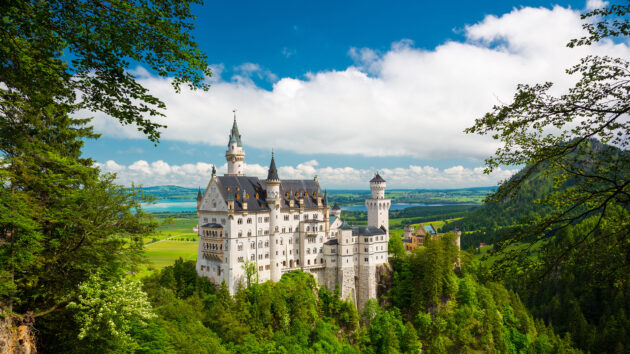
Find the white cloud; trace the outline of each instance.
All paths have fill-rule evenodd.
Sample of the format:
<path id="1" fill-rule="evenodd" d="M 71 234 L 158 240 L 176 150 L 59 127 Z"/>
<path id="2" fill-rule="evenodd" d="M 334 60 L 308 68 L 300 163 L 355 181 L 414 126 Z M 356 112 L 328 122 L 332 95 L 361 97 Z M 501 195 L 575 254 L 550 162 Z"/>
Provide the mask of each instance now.
<path id="1" fill-rule="evenodd" d="M 456 158 L 481 160 L 494 152 L 497 144 L 488 137 L 464 134 L 463 130 L 498 103 L 511 101 L 516 85 L 520 83 L 555 82 L 557 91 L 567 88 L 575 79 L 567 76 L 564 70 L 578 62 L 581 57 L 593 53 L 630 57 L 629 43 L 602 42 L 595 45 L 570 49 L 565 46 L 569 39 L 583 36 L 582 22 L 579 11 L 556 6 L 551 9 L 523 7 L 500 16 L 487 16 L 480 22 L 464 27 L 465 42 L 449 41 L 431 50 L 416 49 L 408 40 L 394 43 L 389 51 L 381 53 L 369 48 L 352 48 L 349 53 L 356 64 L 340 71 L 324 71 L 305 74 L 304 78 L 274 78 L 268 71 L 253 63 L 246 63 L 237 68 L 237 74 L 229 81 L 215 81 L 208 92 L 182 90 L 181 94 L 173 93 L 168 79 L 143 76 L 139 81 L 167 103 L 167 120 L 160 121 L 169 126 L 163 133 L 163 139 L 221 146 L 227 143 L 227 135 L 232 123 L 232 109 L 236 106 L 240 131 L 245 145 L 268 150 L 273 147 L 298 153 L 360 154 L 366 156 L 410 156 L 426 159 Z M 145 138 L 132 127 L 122 127 L 111 119 L 97 115 L 95 122 L 97 130 L 107 136 Z M 255 85 L 251 79 L 255 76 L 275 82 L 271 91 Z"/>
<path id="2" fill-rule="evenodd" d="M 586 3 L 586 9 L 589 10 L 593 10 L 605 7 L 606 6 L 609 4 L 608 1 L 598 0 L 587 0 Z"/>
<path id="3" fill-rule="evenodd" d="M 455 166 L 443 170 L 430 166 L 419 166 L 411 165 L 405 168 L 383 169 L 378 172 L 387 180 L 388 188 L 458 188 L 496 185 L 498 181 L 509 178 L 516 170 L 507 170 L 499 168 L 492 175 L 484 175 L 482 167 L 472 169 L 461 166 Z M 134 184 L 147 186 L 160 185 L 177 185 L 190 187 L 203 186 L 207 185 L 211 174 L 212 165 L 204 163 L 176 165 L 172 165 L 160 160 L 150 163 L 141 159 L 128 166 L 122 166 L 111 160 L 103 164 L 97 164 L 104 172 L 113 172 L 117 173 L 118 182 L 124 185 Z M 374 171 L 370 169 L 356 169 L 352 167 L 320 167 L 316 160 L 312 160 L 301 163 L 296 166 L 282 166 L 278 168 L 281 179 L 311 179 L 318 176 L 322 188 L 334 189 L 340 188 L 368 189 L 368 181 L 372 178 Z M 266 166 L 262 166 L 258 164 L 247 164 L 246 169 L 247 175 L 258 177 L 262 179 L 266 178 L 268 170 Z M 217 166 L 217 172 L 220 176 L 226 172 L 227 165 Z"/>

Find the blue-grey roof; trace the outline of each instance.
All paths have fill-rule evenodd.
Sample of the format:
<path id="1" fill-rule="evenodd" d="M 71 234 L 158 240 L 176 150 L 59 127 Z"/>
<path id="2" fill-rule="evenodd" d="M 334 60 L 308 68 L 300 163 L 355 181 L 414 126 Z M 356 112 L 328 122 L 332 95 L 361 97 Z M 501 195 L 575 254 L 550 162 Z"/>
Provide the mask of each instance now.
<path id="1" fill-rule="evenodd" d="M 385 182 L 385 180 L 379 175 L 381 174 L 376 173 L 373 179 L 370 180 L 370 182 Z"/>
<path id="2" fill-rule="evenodd" d="M 353 236 L 366 236 L 383 235 L 387 233 L 381 228 L 380 228 L 373 226 L 369 226 L 365 227 L 353 227 Z"/>
<path id="3" fill-rule="evenodd" d="M 336 238 L 334 239 L 329 240 L 324 243 L 326 245 L 338 245 L 338 241 Z"/>
<path id="4" fill-rule="evenodd" d="M 215 223 L 207 223 L 202 225 L 203 228 L 223 228 L 223 226 L 219 224 Z"/>
<path id="5" fill-rule="evenodd" d="M 335 216 L 331 216 L 329 219 L 329 224 L 332 225 L 337 219 L 337 217 Z"/>
<path id="6" fill-rule="evenodd" d="M 267 180 L 279 180 L 279 178 L 276 166 L 273 151 L 269 169 L 268 171 L 268 175 Z"/>
<path id="7" fill-rule="evenodd" d="M 337 203 L 335 201 L 334 207 L 333 205 L 332 210 L 339 210 L 341 209 Z"/>
<path id="8" fill-rule="evenodd" d="M 233 127 L 232 128 L 230 134 L 230 139 L 228 145 L 232 143 L 232 142 L 236 142 L 238 147 L 242 147 L 241 138 L 241 136 L 238 130 L 237 122 L 236 121 L 236 117 L 234 117 Z"/>
<path id="9" fill-rule="evenodd" d="M 267 210 L 266 201 L 266 190 L 267 182 L 256 177 L 242 176 L 217 176 L 217 183 L 222 196 L 226 200 L 234 200 L 234 211 L 242 211 L 242 202 L 249 195 L 247 211 Z M 294 208 L 299 208 L 299 197 L 303 197 L 304 199 L 304 207 L 308 209 L 318 208 L 316 194 L 321 192 L 318 182 L 311 180 L 282 180 L 280 185 L 281 205 L 281 209 L 289 209 L 289 200 L 294 199 Z M 258 192 L 258 198 L 255 197 Z M 296 193 L 300 196 L 296 197 Z"/>
<path id="10" fill-rule="evenodd" d="M 339 228 L 339 229 L 346 230 L 353 229 L 353 227 L 348 224 L 348 223 L 344 221 L 340 227 Z"/>

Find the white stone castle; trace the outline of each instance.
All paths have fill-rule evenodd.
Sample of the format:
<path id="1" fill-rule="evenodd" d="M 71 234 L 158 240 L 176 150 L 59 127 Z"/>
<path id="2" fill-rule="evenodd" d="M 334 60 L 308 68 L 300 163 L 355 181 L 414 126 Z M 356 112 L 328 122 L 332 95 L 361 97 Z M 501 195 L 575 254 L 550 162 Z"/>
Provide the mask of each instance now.
<path id="1" fill-rule="evenodd" d="M 230 136 L 226 156 L 228 171 L 224 176 L 218 176 L 214 167 L 211 178 L 203 195 L 198 191 L 197 206 L 199 243 L 196 269 L 199 275 L 207 277 L 216 284 L 225 281 L 231 293 L 235 292 L 240 283 L 246 284 L 246 274 L 244 265 L 247 261 L 255 263 L 259 281 L 279 281 L 283 273 L 299 269 L 313 274 L 320 284 L 332 290 L 339 286 L 342 298 L 350 299 L 361 308 L 367 299 L 377 297 L 377 269 L 388 261 L 388 213 L 392 201 L 385 198 L 386 181 L 378 174 L 369 182 L 373 197 L 365 201 L 368 212 L 368 227 L 352 227 L 341 220 L 341 210 L 337 204 L 330 211 L 326 194 L 322 192 L 317 177 L 311 180 L 281 180 L 272 154 L 267 180 L 246 176 L 244 161 L 245 155 L 235 117 Z"/>

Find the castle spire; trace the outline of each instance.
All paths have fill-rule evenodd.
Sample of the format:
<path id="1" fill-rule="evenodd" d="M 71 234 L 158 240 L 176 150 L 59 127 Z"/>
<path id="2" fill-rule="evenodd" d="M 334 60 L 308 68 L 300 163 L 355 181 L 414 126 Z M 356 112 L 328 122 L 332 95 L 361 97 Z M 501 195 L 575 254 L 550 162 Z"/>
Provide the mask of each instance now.
<path id="1" fill-rule="evenodd" d="M 202 198 L 202 194 L 200 188 L 200 187 L 198 188 L 197 201 L 200 201 Z"/>
<path id="2" fill-rule="evenodd" d="M 236 109 L 233 110 L 234 116 L 233 125 L 231 130 L 230 133 L 230 139 L 228 145 L 229 145 L 233 142 L 237 142 L 237 146 L 242 147 L 241 138 L 241 136 L 239 132 L 236 120 Z"/>
<path id="3" fill-rule="evenodd" d="M 267 180 L 280 180 L 278 175 L 274 157 L 274 153 L 272 149 L 272 156 L 269 169 L 268 174 Z"/>

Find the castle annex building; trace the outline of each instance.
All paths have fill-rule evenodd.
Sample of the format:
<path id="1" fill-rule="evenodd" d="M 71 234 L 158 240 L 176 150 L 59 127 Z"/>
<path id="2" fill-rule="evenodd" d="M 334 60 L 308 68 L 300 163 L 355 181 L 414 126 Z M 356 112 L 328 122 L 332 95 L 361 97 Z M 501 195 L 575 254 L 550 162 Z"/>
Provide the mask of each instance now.
<path id="1" fill-rule="evenodd" d="M 260 282 L 280 280 L 283 273 L 299 269 L 313 274 L 320 284 L 332 290 L 338 284 L 343 298 L 351 299 L 361 308 L 368 298 L 376 298 L 377 278 L 377 269 L 387 262 L 389 233 L 388 228 L 388 214 L 391 203 L 385 196 L 386 181 L 378 174 L 369 182 L 373 197 L 365 201 L 368 212 L 368 227 L 353 227 L 342 221 L 340 208 L 336 205 L 331 209 L 316 177 L 310 180 L 284 180 L 278 175 L 273 152 L 267 178 L 263 180 L 245 175 L 245 154 L 235 118 L 230 134 L 226 156 L 228 171 L 224 176 L 217 176 L 215 168 L 204 194 L 198 193 L 197 206 L 199 242 L 196 268 L 199 275 L 206 277 L 218 284 L 225 281 L 231 293 L 235 292 L 239 283 L 246 284 L 245 262 L 255 262 Z"/>

